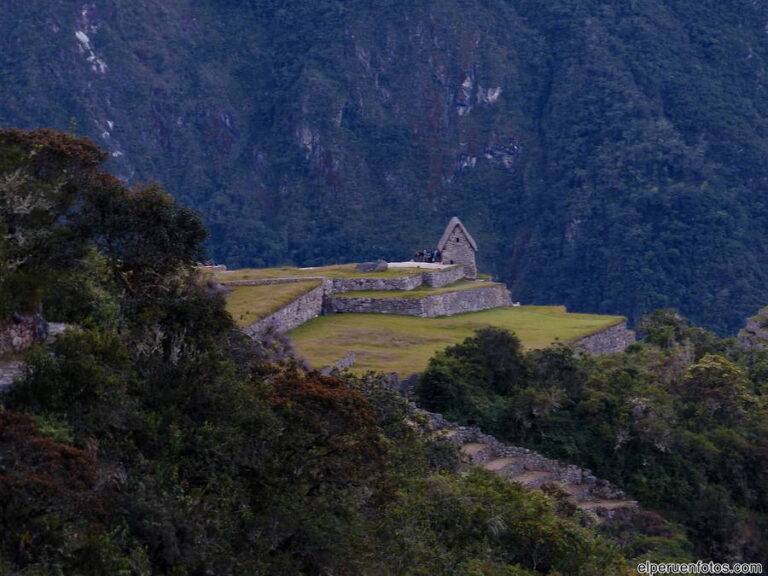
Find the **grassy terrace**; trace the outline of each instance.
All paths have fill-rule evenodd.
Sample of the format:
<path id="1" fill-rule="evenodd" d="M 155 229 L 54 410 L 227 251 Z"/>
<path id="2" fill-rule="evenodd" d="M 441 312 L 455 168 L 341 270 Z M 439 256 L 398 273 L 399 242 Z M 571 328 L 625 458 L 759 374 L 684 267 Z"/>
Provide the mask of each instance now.
<path id="1" fill-rule="evenodd" d="M 315 277 L 334 278 L 392 278 L 416 275 L 427 270 L 416 268 L 397 268 L 389 269 L 383 272 L 362 272 L 355 270 L 355 264 L 345 264 L 312 268 L 301 268 L 289 267 L 258 269 L 242 269 L 215 273 L 216 279 L 223 282 L 232 281 L 283 278 L 311 278 Z"/>
<path id="2" fill-rule="evenodd" d="M 406 291 L 394 291 L 390 290 L 372 291 L 354 291 L 337 294 L 336 297 L 358 297 L 381 298 L 400 298 L 411 299 L 420 298 L 448 292 L 455 292 L 474 289 L 491 286 L 499 285 L 501 284 L 485 281 L 460 280 L 447 286 L 436 288 L 425 286 L 420 286 L 412 290 Z"/>
<path id="3" fill-rule="evenodd" d="M 282 284 L 234 287 L 231 293 L 226 296 L 226 307 L 239 327 L 245 327 L 288 304 L 300 296 L 320 285 L 319 279 Z"/>
<path id="4" fill-rule="evenodd" d="M 297 328 L 290 334 L 298 353 L 307 358 L 312 365 L 318 368 L 336 361 L 349 351 L 356 352 L 355 371 L 362 372 L 369 370 L 396 372 L 403 377 L 421 371 L 426 367 L 428 360 L 436 351 L 461 341 L 479 328 L 491 325 L 507 328 L 515 332 L 527 349 L 545 347 L 556 340 L 567 341 L 586 336 L 623 321 L 622 317 L 568 313 L 564 307 L 526 306 L 495 309 L 439 318 L 421 318 L 405 316 L 370 314 L 340 314 L 319 317 Z"/>

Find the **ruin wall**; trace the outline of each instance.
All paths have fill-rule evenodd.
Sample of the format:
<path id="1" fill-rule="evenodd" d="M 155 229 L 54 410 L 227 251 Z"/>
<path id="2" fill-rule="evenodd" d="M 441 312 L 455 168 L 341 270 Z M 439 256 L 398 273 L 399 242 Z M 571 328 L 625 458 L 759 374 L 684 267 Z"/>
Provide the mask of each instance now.
<path id="1" fill-rule="evenodd" d="M 243 329 L 244 333 L 251 337 L 257 336 L 264 331 L 267 327 L 272 326 L 279 332 L 287 332 L 305 323 L 321 314 L 323 306 L 324 295 L 328 289 L 328 280 L 319 285 L 296 299 L 284 307 L 272 313 Z"/>
<path id="2" fill-rule="evenodd" d="M 467 290 L 438 294 L 421 298 L 376 298 L 360 296 L 356 297 L 328 297 L 323 309 L 324 313 L 366 313 L 395 314 L 422 317 L 450 316 L 457 314 L 511 305 L 511 299 L 508 291 L 504 285 L 493 285 Z"/>
<path id="3" fill-rule="evenodd" d="M 575 349 L 584 351 L 594 355 L 599 355 L 613 353 L 622 351 L 636 340 L 634 331 L 628 329 L 626 325 L 626 320 L 595 333 L 574 341 L 572 344 Z"/>
<path id="4" fill-rule="evenodd" d="M 11 353 L 19 353 L 31 347 L 37 340 L 44 339 L 47 334 L 41 332 L 40 322 L 36 320 L 33 316 L 18 316 L 14 319 L 10 319 L 6 321 L 0 322 L 0 355 Z"/>

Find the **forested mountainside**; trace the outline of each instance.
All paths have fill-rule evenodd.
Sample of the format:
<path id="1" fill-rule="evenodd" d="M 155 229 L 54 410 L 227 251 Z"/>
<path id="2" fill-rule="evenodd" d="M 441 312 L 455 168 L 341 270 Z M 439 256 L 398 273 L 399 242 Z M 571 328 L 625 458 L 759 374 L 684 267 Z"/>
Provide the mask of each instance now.
<path id="1" fill-rule="evenodd" d="M 194 264 L 206 232 L 196 216 L 154 187 L 131 190 L 101 169 L 106 156 L 88 142 L 50 131 L 0 131 L 0 343 L 8 342 L 7 332 L 33 310 L 70 324 L 59 336 L 25 350 L 0 348 L 0 572 L 4 576 L 118 575 L 155 576 L 301 576 L 338 575 L 605 576 L 628 575 L 641 559 L 692 560 L 691 544 L 680 527 L 651 512 L 620 515 L 598 524 L 593 513 L 568 505 L 567 496 L 553 485 L 548 492 L 528 490 L 480 468 L 460 473 L 458 451 L 379 376 L 323 375 L 305 370 L 285 339 L 271 332 L 255 342 L 236 331 L 221 293 Z M 17 364 L 13 383 L 6 378 L 6 364 Z"/>
<path id="2" fill-rule="evenodd" d="M 481 245 L 481 266 L 509 284 L 516 299 L 534 303 L 563 303 L 576 310 L 624 314 L 634 318 L 657 307 L 678 307 L 693 320 L 722 333 L 734 330 L 768 299 L 768 206 L 765 201 L 768 137 L 766 82 L 768 5 L 755 1 L 676 0 L 426 1 L 312 1 L 141 0 L 80 3 L 0 0 L 0 126 L 49 126 L 89 136 L 111 152 L 111 170 L 133 182 L 157 178 L 177 198 L 201 211 L 211 231 L 210 255 L 228 265 L 316 264 L 378 257 L 399 258 L 434 243 L 449 216 L 460 215 Z"/>

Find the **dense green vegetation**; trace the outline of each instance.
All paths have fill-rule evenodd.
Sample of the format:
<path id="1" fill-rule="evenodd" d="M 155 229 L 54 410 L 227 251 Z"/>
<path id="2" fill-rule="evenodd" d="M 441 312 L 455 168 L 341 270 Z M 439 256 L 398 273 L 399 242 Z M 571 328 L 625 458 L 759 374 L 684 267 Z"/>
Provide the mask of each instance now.
<path id="1" fill-rule="evenodd" d="M 400 260 L 416 249 L 433 246 L 450 216 L 459 215 L 479 242 L 482 267 L 510 286 L 516 299 L 526 303 L 567 305 L 569 309 L 629 316 L 633 321 L 657 307 L 676 307 L 699 324 L 723 334 L 735 332 L 745 318 L 768 301 L 766 170 L 768 131 L 766 3 L 708 0 L 519 0 L 361 1 L 350 3 L 331 1 L 136 0 L 126 7 L 93 2 L 83 6 L 30 0 L 10 4 L 0 25 L 0 126 L 53 126 L 91 136 L 110 151 L 115 172 L 139 182 L 158 176 L 176 198 L 200 210 L 211 231 L 210 254 L 229 266 L 316 265 L 383 258 Z"/>
<path id="2" fill-rule="evenodd" d="M 623 487 L 645 507 L 659 511 L 684 525 L 696 548 L 696 556 L 732 562 L 747 558 L 765 563 L 768 558 L 768 410 L 768 353 L 764 350 L 742 350 L 700 328 L 693 327 L 671 310 L 658 310 L 641 323 L 647 334 L 646 342 L 631 345 L 626 352 L 600 358 L 575 356 L 570 348 L 559 346 L 523 353 L 518 339 L 508 331 L 492 328 L 480 330 L 475 336 L 436 355 L 415 389 L 421 404 L 459 422 L 472 423 L 507 440 L 586 467 Z"/>
<path id="3" fill-rule="evenodd" d="M 629 573 L 619 546 L 582 524 L 582 518 L 542 493 L 533 493 L 481 471 L 456 475 L 457 452 L 426 433 L 406 402 L 374 377 L 340 379 L 301 370 L 283 339 L 270 335 L 257 343 L 238 334 L 221 298 L 193 266 L 205 233 L 196 217 L 154 187 L 132 191 L 100 170 L 101 153 L 88 142 L 45 131 L 36 133 L 0 132 L 2 199 L 0 210 L 3 315 L 28 308 L 75 325 L 46 348 L 38 346 L 27 353 L 25 370 L 0 407 L 0 573 L 10 576 L 109 575 L 166 576 L 308 576 L 333 575 L 610 576 Z M 28 232 L 44 231 L 30 244 Z"/>

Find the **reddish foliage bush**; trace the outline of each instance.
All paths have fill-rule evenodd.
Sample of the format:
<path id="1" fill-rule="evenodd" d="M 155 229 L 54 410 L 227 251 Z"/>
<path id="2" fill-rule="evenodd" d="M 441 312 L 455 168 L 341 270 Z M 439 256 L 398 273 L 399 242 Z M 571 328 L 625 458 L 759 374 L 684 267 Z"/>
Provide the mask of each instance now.
<path id="1" fill-rule="evenodd" d="M 90 498 L 88 493 L 96 482 L 95 464 L 83 451 L 41 436 L 31 418 L 27 415 L 5 411 L 0 413 L 0 524 L 6 534 L 11 531 L 19 531 L 25 523 L 50 512 L 60 513 L 64 515 L 80 514 L 89 509 Z"/>
<path id="2" fill-rule="evenodd" d="M 307 374 L 296 371 L 288 371 L 280 374 L 273 382 L 268 397 L 287 421 L 292 424 L 292 439 L 312 447 L 305 453 L 318 455 L 323 463 L 325 481 L 356 482 L 375 475 L 381 468 L 384 450 L 373 413 L 366 399 L 340 379 L 313 373 Z"/>

